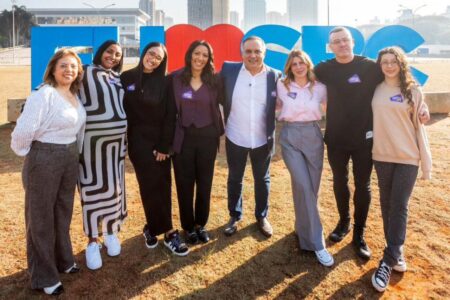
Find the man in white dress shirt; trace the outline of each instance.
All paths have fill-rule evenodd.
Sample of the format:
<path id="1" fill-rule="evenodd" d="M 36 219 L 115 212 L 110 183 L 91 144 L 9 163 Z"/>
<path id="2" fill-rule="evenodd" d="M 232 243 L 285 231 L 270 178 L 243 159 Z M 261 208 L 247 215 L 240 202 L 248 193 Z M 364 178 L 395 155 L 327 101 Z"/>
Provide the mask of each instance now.
<path id="1" fill-rule="evenodd" d="M 242 197 L 243 177 L 248 156 L 250 156 L 254 180 L 255 200 L 255 214 L 260 230 L 265 236 L 270 237 L 274 231 L 267 219 L 270 182 L 269 168 L 274 146 L 276 87 L 276 82 L 279 77 L 279 73 L 264 64 L 264 60 L 266 48 L 263 40 L 259 37 L 251 36 L 244 39 L 241 45 L 243 63 L 235 63 L 225 62 L 221 71 L 224 87 L 224 96 L 223 104 L 226 126 L 226 149 L 229 172 L 228 177 L 228 206 L 230 219 L 223 233 L 229 236 L 236 232 L 238 223 L 242 218 Z"/>

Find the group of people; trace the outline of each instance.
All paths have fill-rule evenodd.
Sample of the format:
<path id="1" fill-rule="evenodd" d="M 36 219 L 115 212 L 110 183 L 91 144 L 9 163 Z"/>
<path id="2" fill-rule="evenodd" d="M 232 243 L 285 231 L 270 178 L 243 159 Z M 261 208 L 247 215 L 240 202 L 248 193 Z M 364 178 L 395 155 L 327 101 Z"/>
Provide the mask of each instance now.
<path id="1" fill-rule="evenodd" d="M 284 70 L 284 75 L 264 64 L 266 48 L 263 40 L 256 36 L 247 37 L 241 42 L 242 63 L 225 62 L 220 72 L 215 73 L 213 48 L 204 40 L 194 41 L 186 51 L 184 68 L 167 75 L 168 52 L 163 44 L 154 41 L 143 48 L 138 66 L 122 73 L 123 55 L 120 45 L 114 41 L 107 41 L 100 46 L 91 65 L 83 67 L 76 53 L 68 49 L 58 50 L 48 64 L 42 85 L 29 96 L 12 135 L 11 147 L 19 156 L 26 156 L 22 173 L 24 189 L 28 268 L 31 275 L 31 287 L 55 295 L 64 291 L 58 272 L 75 273 L 80 270 L 74 260 L 69 232 L 77 181 L 82 204 L 83 226 L 87 237 L 86 264 L 89 269 L 96 270 L 102 267 L 100 236 L 109 256 L 118 256 L 122 249 L 117 235 L 127 214 L 125 195 L 124 162 L 127 151 L 135 171 L 146 220 L 143 229 L 146 248 L 156 248 L 159 235 L 163 235 L 164 244 L 174 255 L 185 256 L 190 252 L 187 244 L 207 243 L 210 238 L 207 229 L 215 161 L 221 137 L 225 132 L 225 146 L 228 168 L 227 193 L 230 219 L 224 228 L 224 234 L 230 236 L 236 233 L 243 216 L 243 177 L 249 155 L 253 173 L 255 196 L 255 217 L 261 233 L 269 238 L 274 232 L 268 219 L 270 180 L 269 168 L 274 149 L 276 120 L 283 123 L 280 138 L 283 159 L 290 173 L 295 214 L 295 229 L 301 249 L 313 252 L 323 266 L 332 266 L 335 261 L 326 248 L 318 207 L 318 197 L 324 157 L 324 140 L 333 176 L 333 187 L 340 219 L 328 239 L 338 243 L 352 230 L 349 208 L 348 166 L 351 158 L 355 185 L 353 243 L 359 257 L 367 259 L 372 255 L 364 236 L 370 201 L 370 176 L 374 162 L 378 180 L 386 245 L 382 260 L 371 281 L 378 291 L 385 291 L 392 271 L 406 272 L 403 250 L 406 230 L 408 202 L 421 164 L 423 178 L 431 178 L 431 156 L 423 123 L 430 117 L 421 92 L 411 75 L 405 55 L 399 48 L 389 47 L 380 51 L 376 62 L 353 53 L 354 40 L 345 27 L 337 27 L 329 33 L 329 45 L 336 57 L 314 67 L 307 53 L 295 49 L 289 54 Z M 171 162 L 173 163 L 183 237 L 172 225 L 171 196 Z M 325 110 L 326 114 L 325 139 L 318 124 Z"/>

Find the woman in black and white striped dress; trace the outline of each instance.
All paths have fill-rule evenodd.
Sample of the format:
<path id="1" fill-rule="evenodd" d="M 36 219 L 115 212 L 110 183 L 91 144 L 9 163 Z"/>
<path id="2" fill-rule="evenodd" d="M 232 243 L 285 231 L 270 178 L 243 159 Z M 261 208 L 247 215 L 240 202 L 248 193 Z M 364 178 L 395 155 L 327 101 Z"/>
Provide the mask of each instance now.
<path id="1" fill-rule="evenodd" d="M 117 235 L 127 214 L 125 197 L 124 162 L 126 151 L 126 137 L 127 123 L 123 103 L 124 92 L 121 85 L 119 74 L 122 68 L 123 62 L 122 49 L 117 42 L 110 40 L 100 46 L 94 57 L 93 64 L 86 67 L 81 92 L 81 98 L 87 113 L 86 128 L 82 153 L 80 160 L 79 180 L 84 230 L 89 240 L 86 250 L 86 259 L 87 267 L 92 270 L 99 269 L 102 265 L 100 250 L 101 246 L 98 242 L 98 238 L 102 236 L 109 256 L 116 256 L 120 254 L 121 247 Z"/>

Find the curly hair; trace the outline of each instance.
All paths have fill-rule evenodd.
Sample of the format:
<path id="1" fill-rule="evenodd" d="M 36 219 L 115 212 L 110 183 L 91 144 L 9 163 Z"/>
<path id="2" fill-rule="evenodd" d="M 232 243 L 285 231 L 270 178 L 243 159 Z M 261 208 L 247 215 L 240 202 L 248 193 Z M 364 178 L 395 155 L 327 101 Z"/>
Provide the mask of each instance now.
<path id="1" fill-rule="evenodd" d="M 296 50 L 291 51 L 289 55 L 284 68 L 284 72 L 286 76 L 283 82 L 288 91 L 290 90 L 289 87 L 290 83 L 295 81 L 294 75 L 291 69 L 294 58 L 299 58 L 307 67 L 307 79 L 310 83 L 309 90 L 312 92 L 313 87 L 316 81 L 316 77 L 313 71 L 314 66 L 308 54 L 301 50 Z"/>
<path id="2" fill-rule="evenodd" d="M 399 66 L 400 70 L 399 74 L 400 88 L 402 95 L 408 100 L 408 104 L 413 108 L 414 107 L 414 103 L 412 99 L 412 90 L 417 84 L 412 75 L 409 66 L 405 52 L 401 48 L 397 47 L 388 47 L 379 51 L 377 61 L 381 68 L 381 62 L 382 56 L 386 54 L 390 54 L 394 55 Z"/>
<path id="3" fill-rule="evenodd" d="M 59 60 L 66 56 L 71 56 L 75 58 L 78 67 L 78 71 L 77 76 L 71 84 L 70 89 L 71 93 L 77 93 L 79 89 L 83 75 L 83 69 L 81 61 L 79 57 L 76 52 L 68 48 L 64 48 L 59 50 L 53 55 L 48 64 L 44 74 L 43 79 L 44 83 L 48 84 L 54 87 L 58 85 L 55 78 L 54 73 L 56 66 Z"/>
<path id="4" fill-rule="evenodd" d="M 181 73 L 181 79 L 183 84 L 189 85 L 192 77 L 192 67 L 191 62 L 193 53 L 198 46 L 204 46 L 207 48 L 209 56 L 206 64 L 202 71 L 201 76 L 201 80 L 209 86 L 214 88 L 216 85 L 216 81 L 213 51 L 211 45 L 207 41 L 203 40 L 197 40 L 192 42 L 187 51 L 185 55 L 185 65 Z"/>

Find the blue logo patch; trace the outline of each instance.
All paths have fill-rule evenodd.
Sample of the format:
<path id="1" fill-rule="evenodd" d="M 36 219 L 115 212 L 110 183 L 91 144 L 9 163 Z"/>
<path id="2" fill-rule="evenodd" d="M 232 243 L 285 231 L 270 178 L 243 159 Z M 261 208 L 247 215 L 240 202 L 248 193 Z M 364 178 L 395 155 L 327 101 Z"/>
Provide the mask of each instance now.
<path id="1" fill-rule="evenodd" d="M 182 96 L 183 99 L 189 100 L 193 98 L 193 95 L 192 91 L 187 91 L 183 93 Z"/>
<path id="2" fill-rule="evenodd" d="M 293 92 L 289 92 L 288 91 L 287 96 L 293 99 L 296 99 L 297 95 L 297 93 Z"/>
<path id="3" fill-rule="evenodd" d="M 348 80 L 348 83 L 352 84 L 357 83 L 361 83 L 361 81 L 360 77 L 356 74 L 352 75 Z"/>
<path id="4" fill-rule="evenodd" d="M 402 103 L 403 101 L 403 96 L 400 94 L 396 95 L 395 95 L 391 97 L 390 96 L 390 101 L 395 102 Z"/>
<path id="5" fill-rule="evenodd" d="M 135 91 L 136 86 L 135 85 L 134 83 L 128 86 L 127 87 L 127 91 Z"/>

